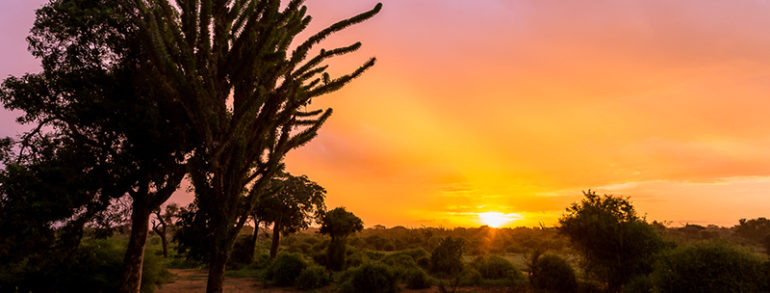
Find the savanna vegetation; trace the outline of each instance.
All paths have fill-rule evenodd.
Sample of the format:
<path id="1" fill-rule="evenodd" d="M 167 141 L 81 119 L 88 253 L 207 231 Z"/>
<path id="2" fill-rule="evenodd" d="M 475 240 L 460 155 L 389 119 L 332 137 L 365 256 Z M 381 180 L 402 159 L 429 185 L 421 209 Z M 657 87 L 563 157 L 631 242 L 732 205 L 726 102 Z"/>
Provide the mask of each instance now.
<path id="1" fill-rule="evenodd" d="M 735 227 L 698 226 L 670 227 L 657 222 L 648 222 L 626 197 L 585 192 L 582 200 L 567 207 L 556 227 L 466 228 L 366 226 L 354 212 L 343 207 L 326 208 L 326 190 L 310 177 L 286 172 L 285 155 L 313 139 L 332 109 L 311 109 L 311 100 L 339 89 L 374 65 L 374 57 L 346 75 L 330 77 L 327 60 L 356 51 L 361 43 L 330 49 L 315 48 L 327 36 L 375 16 L 383 5 L 336 23 L 302 40 L 295 39 L 311 22 L 302 1 L 208 0 L 183 1 L 151 0 L 54 0 L 39 10 L 29 41 L 31 53 L 42 61 L 43 72 L 5 79 L 0 89 L 0 100 L 6 108 L 22 112 L 19 122 L 34 126 L 18 138 L 0 140 L 0 292 L 151 292 L 176 279 L 170 270 L 189 268 L 207 270 L 206 292 L 223 292 L 225 277 L 256 279 L 263 287 L 346 292 L 395 292 L 403 290 L 557 292 L 770 292 L 770 219 L 740 219 Z M 187 177 L 195 200 L 184 207 L 166 202 Z"/>

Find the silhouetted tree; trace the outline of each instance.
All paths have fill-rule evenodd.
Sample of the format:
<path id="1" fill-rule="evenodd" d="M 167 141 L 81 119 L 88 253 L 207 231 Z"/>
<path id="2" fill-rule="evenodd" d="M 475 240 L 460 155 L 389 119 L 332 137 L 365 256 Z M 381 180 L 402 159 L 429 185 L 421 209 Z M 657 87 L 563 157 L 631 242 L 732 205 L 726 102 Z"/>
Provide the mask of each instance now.
<path id="1" fill-rule="evenodd" d="M 136 24 L 137 9 L 127 1 L 111 0 L 53 0 L 37 12 L 37 18 L 28 40 L 31 53 L 42 60 L 43 72 L 38 74 L 27 74 L 20 78 L 10 77 L 4 81 L 0 97 L 6 108 L 25 111 L 20 122 L 37 124 L 33 130 L 25 135 L 21 147 L 22 157 L 30 150 L 29 142 L 49 130 L 48 135 L 71 140 L 74 146 L 107 154 L 102 161 L 114 177 L 97 183 L 121 186 L 113 195 L 118 196 L 128 193 L 132 199 L 131 214 L 131 232 L 125 258 L 121 292 L 139 292 L 145 243 L 147 238 L 151 211 L 159 207 L 175 191 L 186 172 L 185 155 L 189 152 L 187 122 L 176 101 L 158 98 L 159 92 L 155 83 L 157 79 L 136 32 L 138 28 Z"/>
<path id="2" fill-rule="evenodd" d="M 187 207 L 183 207 L 179 210 L 175 224 L 175 230 L 173 240 L 177 244 L 176 249 L 179 254 L 185 255 L 187 259 L 203 262 L 207 262 L 211 243 L 205 239 L 211 237 L 206 233 L 209 233 L 208 223 L 209 221 L 208 217 L 203 211 L 199 209 L 197 201 L 192 201 Z"/>
<path id="3" fill-rule="evenodd" d="M 447 237 L 440 240 L 439 244 L 433 251 L 430 258 L 430 269 L 432 272 L 451 277 L 456 276 L 462 271 L 463 267 L 462 256 L 464 248 L 465 239 L 459 238 Z"/>
<path id="4" fill-rule="evenodd" d="M 320 231 L 321 234 L 325 234 L 331 236 L 331 241 L 327 249 L 327 266 L 333 270 L 343 270 L 345 263 L 345 258 L 346 240 L 349 235 L 363 230 L 363 221 L 352 213 L 347 211 L 343 207 L 339 207 L 325 213 L 322 217 L 322 225 Z"/>
<path id="5" fill-rule="evenodd" d="M 584 193 L 585 198 L 579 203 L 573 203 L 560 220 L 560 232 L 570 238 L 573 246 L 583 254 L 585 258 L 586 270 L 595 274 L 607 283 L 609 292 L 620 292 L 624 284 L 636 275 L 650 273 L 655 255 L 664 247 L 664 243 L 653 227 L 637 216 L 635 209 L 626 198 L 609 195 L 600 196 L 590 190 Z"/>
<path id="6" fill-rule="evenodd" d="M 257 245 L 259 233 L 259 228 L 262 222 L 260 215 L 263 214 L 263 210 L 258 202 L 257 204 L 252 212 L 251 217 L 254 224 L 254 229 L 247 249 L 248 249 L 246 256 L 249 262 L 254 261 Z"/>
<path id="7" fill-rule="evenodd" d="M 173 224 L 173 219 L 179 211 L 179 207 L 175 204 L 170 204 L 166 206 L 164 214 L 163 212 L 162 214 L 160 208 L 153 211 L 155 218 L 152 223 L 152 228 L 155 233 L 161 238 L 162 247 L 163 251 L 163 255 L 166 259 L 168 256 L 168 244 L 167 235 L 168 227 Z"/>
<path id="8" fill-rule="evenodd" d="M 209 264 L 208 292 L 221 292 L 226 264 L 236 238 L 271 179 L 277 172 L 286 153 L 310 141 L 331 113 L 331 109 L 312 111 L 305 110 L 311 99 L 339 89 L 374 64 L 374 57 L 352 73 L 336 78 L 330 78 L 323 63 L 327 58 L 352 52 L 360 48 L 360 43 L 330 50 L 321 50 L 315 57 L 307 58 L 311 49 L 329 35 L 370 18 L 381 9 L 380 3 L 372 10 L 334 24 L 300 42 L 290 54 L 289 48 L 296 36 L 306 28 L 310 21 L 302 0 L 293 0 L 282 5 L 280 0 L 255 1 L 251 0 L 218 1 L 210 0 L 177 1 L 173 6 L 166 0 L 134 0 L 141 12 L 146 41 L 153 46 L 152 59 L 161 75 L 154 83 L 166 93 L 165 98 L 180 101 L 193 130 L 202 139 L 192 158 L 191 175 L 201 207 L 210 217 L 212 249 Z"/>
<path id="9" fill-rule="evenodd" d="M 263 213 L 259 217 L 264 223 L 273 223 L 273 233 L 270 254 L 270 258 L 275 258 L 278 252 L 281 236 L 290 233 L 309 227 L 313 219 L 317 219 L 320 223 L 321 216 L 325 210 L 325 201 L 326 190 L 316 183 L 310 180 L 305 175 L 299 176 L 293 176 L 287 173 L 285 173 L 272 180 L 271 187 L 280 188 L 280 191 L 262 199 L 258 204 Z"/>
<path id="10" fill-rule="evenodd" d="M 21 271 L 29 270 L 34 271 L 34 267 L 54 256 L 67 255 L 78 246 L 83 236 L 83 227 L 93 220 L 95 215 L 107 207 L 114 195 L 112 186 L 101 184 L 100 180 L 110 180 L 112 175 L 103 163 L 103 157 L 89 149 L 84 149 L 65 138 L 56 138 L 45 137 L 29 140 L 28 145 L 36 151 L 20 158 L 12 148 L 16 145 L 9 139 L 0 139 L 0 149 L 3 168 L 0 172 L 0 264 L 0 276 L 10 276 Z M 15 284 L 0 284 L 0 292 L 11 287 Z M 26 262 L 30 268 L 16 268 L 17 263 L 23 267 Z"/>
<path id="11" fill-rule="evenodd" d="M 770 254 L 770 220 L 763 217 L 753 219 L 740 219 L 739 224 L 734 227 L 734 230 L 736 234 L 744 238 L 754 241 L 759 244 L 764 248 L 765 248 L 767 253 Z"/>

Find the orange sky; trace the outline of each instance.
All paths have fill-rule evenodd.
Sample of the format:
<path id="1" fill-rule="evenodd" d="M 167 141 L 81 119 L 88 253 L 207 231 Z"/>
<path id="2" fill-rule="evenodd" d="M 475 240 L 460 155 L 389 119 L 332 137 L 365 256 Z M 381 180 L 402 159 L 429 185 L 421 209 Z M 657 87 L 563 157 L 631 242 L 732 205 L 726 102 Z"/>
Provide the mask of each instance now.
<path id="1" fill-rule="evenodd" d="M 320 105 L 334 107 L 335 113 L 316 140 L 288 157 L 290 171 L 307 174 L 329 189 L 329 206 L 344 205 L 362 216 L 367 224 L 404 225 L 477 225 L 475 213 L 493 211 L 518 214 L 524 218 L 512 225 L 553 224 L 569 203 L 581 198 L 581 190 L 592 188 L 604 192 L 631 196 L 639 211 L 650 219 L 697 223 L 735 224 L 740 217 L 767 216 L 770 211 L 770 19 L 770 3 L 764 1 L 500 1 L 398 0 L 385 2 L 381 15 L 333 38 L 330 45 L 362 40 L 364 47 L 357 56 L 334 62 L 335 69 L 350 69 L 370 55 L 378 56 L 378 64 L 366 75 L 339 92 L 318 100 Z M 315 28 L 373 5 L 374 1 L 347 0 L 334 2 L 310 0 L 308 9 L 316 18 Z"/>
<path id="2" fill-rule="evenodd" d="M 770 37 L 770 1 L 639 1 L 386 0 L 379 16 L 328 39 L 326 48 L 362 40 L 363 48 L 355 54 L 332 61 L 333 72 L 348 72 L 371 56 L 379 58 L 375 67 L 341 91 L 315 100 L 312 105 L 335 108 L 334 114 L 314 141 L 289 155 L 286 162 L 291 173 L 306 175 L 328 189 L 328 207 L 344 206 L 361 217 L 367 226 L 479 225 L 477 212 L 501 212 L 516 220 L 509 225 L 552 225 L 569 203 L 580 199 L 584 189 L 631 196 L 638 210 L 650 220 L 671 220 L 675 226 L 686 223 L 734 225 L 739 218 L 770 216 Z M 308 0 L 309 11 L 314 17 L 311 32 L 373 6 L 374 0 Z"/>

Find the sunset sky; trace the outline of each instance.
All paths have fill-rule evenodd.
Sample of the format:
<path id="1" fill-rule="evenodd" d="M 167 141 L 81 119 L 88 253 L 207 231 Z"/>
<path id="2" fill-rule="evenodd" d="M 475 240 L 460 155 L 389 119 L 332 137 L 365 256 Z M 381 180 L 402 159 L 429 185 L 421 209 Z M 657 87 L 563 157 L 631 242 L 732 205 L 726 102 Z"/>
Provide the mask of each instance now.
<path id="1" fill-rule="evenodd" d="M 313 101 L 313 106 L 334 108 L 334 114 L 312 142 L 289 155 L 286 161 L 290 173 L 305 174 L 328 190 L 327 207 L 345 206 L 363 219 L 366 225 L 443 226 L 477 226 L 482 224 L 479 213 L 493 212 L 510 220 L 509 226 L 553 225 L 569 204 L 580 199 L 582 189 L 630 196 L 638 211 L 650 220 L 668 221 L 677 226 L 685 223 L 735 225 L 739 218 L 770 217 L 770 1 L 643 1 L 385 0 L 382 12 L 371 20 L 337 34 L 324 43 L 327 48 L 362 41 L 362 50 L 331 62 L 333 72 L 346 73 L 373 56 L 379 58 L 375 67 L 344 89 Z M 41 0 L 3 0 L 0 6 L 0 77 L 40 71 L 39 63 L 27 53 L 25 39 Z M 307 4 L 314 21 L 308 31 L 317 31 L 335 21 L 374 7 L 375 0 L 310 0 Z M 15 135 L 23 127 L 12 122 L 17 113 L 0 112 L 0 136 Z M 192 196 L 181 191 L 172 200 L 187 203 Z"/>

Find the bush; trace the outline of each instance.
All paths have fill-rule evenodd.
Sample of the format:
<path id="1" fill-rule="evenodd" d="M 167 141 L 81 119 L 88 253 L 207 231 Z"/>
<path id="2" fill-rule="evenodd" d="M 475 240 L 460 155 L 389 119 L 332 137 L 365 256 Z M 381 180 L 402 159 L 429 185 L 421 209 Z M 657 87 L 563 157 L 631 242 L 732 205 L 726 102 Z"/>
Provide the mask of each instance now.
<path id="1" fill-rule="evenodd" d="M 268 278 L 274 282 L 277 286 L 289 286 L 294 284 L 297 277 L 305 268 L 306 264 L 303 258 L 299 254 L 282 252 L 283 253 L 279 253 L 268 273 Z"/>
<path id="2" fill-rule="evenodd" d="M 530 282 L 535 290 L 539 292 L 576 292 L 577 288 L 577 281 L 574 270 L 566 261 L 558 256 L 547 254 L 536 258 L 531 268 Z"/>
<path id="3" fill-rule="evenodd" d="M 623 293 L 647 293 L 654 292 L 654 286 L 649 276 L 643 275 L 644 276 L 639 276 L 632 279 L 627 283 L 623 289 Z"/>
<path id="4" fill-rule="evenodd" d="M 475 258 L 472 264 L 481 274 L 485 279 L 504 279 L 514 274 L 520 274 L 513 264 L 507 260 L 503 258 L 498 256 L 493 255 L 491 256 L 483 257 L 479 257 Z"/>
<path id="5" fill-rule="evenodd" d="M 316 265 L 312 265 L 307 267 L 302 271 L 296 281 L 298 288 L 306 290 L 320 288 L 325 286 L 329 284 L 330 280 L 329 275 L 325 269 L 321 267 Z"/>
<path id="6" fill-rule="evenodd" d="M 368 262 L 352 270 L 349 274 L 349 276 L 343 285 L 341 291 L 346 292 L 369 292 L 374 293 L 383 292 L 385 293 L 396 292 L 398 288 L 396 278 L 385 264 L 374 262 Z"/>
<path id="7" fill-rule="evenodd" d="M 699 244 L 689 247 L 681 247 L 669 252 L 659 259 L 652 276 L 653 283 L 659 292 L 759 292 L 765 285 L 763 281 L 762 262 L 755 256 L 743 250 L 720 243 L 709 243 L 705 244 Z"/>
<path id="8" fill-rule="evenodd" d="M 468 266 L 460 275 L 459 284 L 463 286 L 477 286 L 482 284 L 483 278 L 482 274 L 474 268 Z"/>
<path id="9" fill-rule="evenodd" d="M 78 248 L 66 254 L 54 254 L 41 257 L 28 258 L 21 262 L 12 264 L 3 264 L 0 268 L 0 292 L 7 292 L 113 292 L 118 290 L 122 271 L 123 260 L 126 248 L 126 241 L 113 238 L 108 239 L 85 239 Z M 144 261 L 141 292 L 152 292 L 157 286 L 170 279 L 170 274 L 164 269 L 158 256 L 150 249 L 146 249 Z"/>
<path id="10" fill-rule="evenodd" d="M 227 265 L 228 269 L 237 269 L 249 264 L 252 263 L 253 259 L 249 259 L 250 252 L 248 251 L 252 248 L 251 245 L 251 235 L 239 235 L 236 240 L 234 244 L 232 252 Z"/>
<path id="11" fill-rule="evenodd" d="M 607 291 L 605 287 L 601 282 L 594 280 L 579 280 L 578 283 L 578 288 L 577 292 L 580 293 L 606 293 Z"/>
<path id="12" fill-rule="evenodd" d="M 431 271 L 442 276 L 452 276 L 461 272 L 463 268 L 462 257 L 463 247 L 464 243 L 463 239 L 459 238 L 445 237 L 447 238 L 442 239 L 431 255 L 430 261 L 431 267 Z"/>
<path id="13" fill-rule="evenodd" d="M 383 259 L 386 255 L 384 253 L 377 251 L 367 250 L 363 250 L 367 259 L 369 260 L 376 261 Z"/>
<path id="14" fill-rule="evenodd" d="M 419 269 L 419 267 L 412 257 L 407 254 L 399 252 L 388 255 L 382 258 L 381 262 L 389 266 L 397 279 L 405 281 L 410 270 Z"/>
<path id="15" fill-rule="evenodd" d="M 430 282 L 426 273 L 422 269 L 418 268 L 408 269 L 405 275 L 405 279 L 406 287 L 410 289 L 423 289 L 430 288 L 431 286 Z"/>

